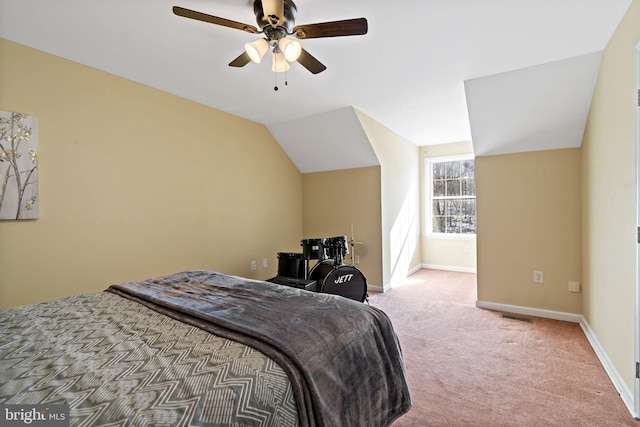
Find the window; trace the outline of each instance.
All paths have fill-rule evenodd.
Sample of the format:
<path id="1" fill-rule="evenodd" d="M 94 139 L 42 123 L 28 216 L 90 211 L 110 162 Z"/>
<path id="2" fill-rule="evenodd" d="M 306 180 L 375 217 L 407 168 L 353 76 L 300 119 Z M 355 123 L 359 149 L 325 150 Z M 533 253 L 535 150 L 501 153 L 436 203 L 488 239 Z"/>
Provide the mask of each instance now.
<path id="1" fill-rule="evenodd" d="M 426 159 L 427 171 L 428 206 L 427 225 L 427 231 L 434 234 L 459 235 L 465 235 L 476 234 L 476 205 L 474 171 L 475 164 L 473 158 L 469 157 L 461 158 L 440 158 Z"/>

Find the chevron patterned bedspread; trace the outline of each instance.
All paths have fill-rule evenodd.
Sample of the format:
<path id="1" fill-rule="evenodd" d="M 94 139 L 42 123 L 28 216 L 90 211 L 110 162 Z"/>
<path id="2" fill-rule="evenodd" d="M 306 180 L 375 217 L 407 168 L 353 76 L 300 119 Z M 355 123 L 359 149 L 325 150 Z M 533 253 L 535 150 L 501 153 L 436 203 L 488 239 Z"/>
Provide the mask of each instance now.
<path id="1" fill-rule="evenodd" d="M 334 295 L 317 294 L 283 286 L 205 271 L 190 271 L 144 281 L 113 285 L 107 292 L 77 296 L 0 312 L 0 403 L 69 404 L 71 425 L 170 426 L 386 426 L 409 409 L 410 403 L 399 346 L 389 320 L 384 313 L 372 307 Z"/>
<path id="2" fill-rule="evenodd" d="M 173 319 L 111 293 L 87 294 L 0 312 L 0 403 L 70 404 L 70 426 L 97 426 L 106 424 L 123 426 L 256 425 L 296 425 L 298 421 L 295 403 L 287 376 L 275 362 L 248 346 L 220 337 Z"/>

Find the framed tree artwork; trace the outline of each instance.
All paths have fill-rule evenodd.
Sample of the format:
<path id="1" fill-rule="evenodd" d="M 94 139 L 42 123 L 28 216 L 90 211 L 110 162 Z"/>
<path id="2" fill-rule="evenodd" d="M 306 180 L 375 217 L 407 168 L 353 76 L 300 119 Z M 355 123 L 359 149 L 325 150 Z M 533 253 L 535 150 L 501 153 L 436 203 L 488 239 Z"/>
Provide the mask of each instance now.
<path id="1" fill-rule="evenodd" d="M 38 219 L 39 215 L 38 186 L 38 162 L 36 124 L 36 118 L 28 115 L 12 112 L 0 111 L 0 220 Z"/>

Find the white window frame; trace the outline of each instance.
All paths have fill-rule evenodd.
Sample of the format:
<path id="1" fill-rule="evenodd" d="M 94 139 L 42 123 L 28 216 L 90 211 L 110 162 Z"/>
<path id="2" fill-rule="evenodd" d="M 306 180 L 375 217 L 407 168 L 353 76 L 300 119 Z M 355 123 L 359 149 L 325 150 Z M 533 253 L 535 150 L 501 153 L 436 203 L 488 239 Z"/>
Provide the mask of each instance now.
<path id="1" fill-rule="evenodd" d="M 425 200 L 424 204 L 425 218 L 424 228 L 425 232 L 425 236 L 434 239 L 467 240 L 476 240 L 477 227 L 475 233 L 471 234 L 467 233 L 437 233 L 433 232 L 433 208 L 432 204 L 433 188 L 433 163 L 438 163 L 451 161 L 474 160 L 475 164 L 475 158 L 473 154 L 456 155 L 436 157 L 425 157 L 424 170 Z M 477 220 L 477 197 L 476 199 L 476 222 Z M 475 172 L 474 174 L 474 184 L 475 182 Z"/>

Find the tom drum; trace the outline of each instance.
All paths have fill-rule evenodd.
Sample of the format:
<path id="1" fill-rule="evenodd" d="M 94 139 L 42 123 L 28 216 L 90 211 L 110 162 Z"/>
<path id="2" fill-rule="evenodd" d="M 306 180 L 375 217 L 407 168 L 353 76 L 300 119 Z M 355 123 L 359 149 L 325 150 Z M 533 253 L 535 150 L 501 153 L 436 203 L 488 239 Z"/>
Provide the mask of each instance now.
<path id="1" fill-rule="evenodd" d="M 304 259 L 309 260 L 314 259 L 323 260 L 327 258 L 326 254 L 325 243 L 326 239 L 322 238 L 314 238 L 312 239 L 305 239 L 301 240 L 301 245 L 303 249 L 303 255 Z"/>
<path id="2" fill-rule="evenodd" d="M 278 276 L 281 276 L 301 279 L 305 277 L 306 269 L 306 265 L 304 261 L 302 253 L 294 253 L 280 252 L 277 254 L 278 262 Z"/>

